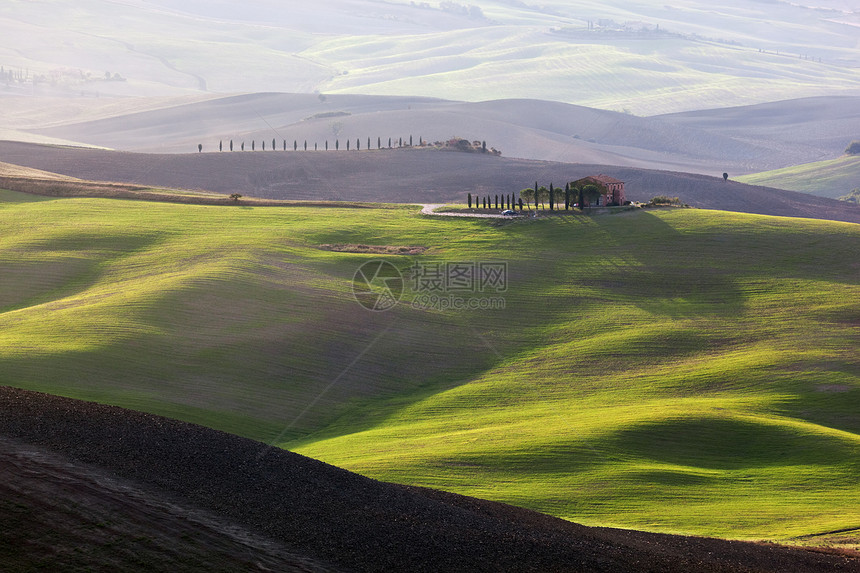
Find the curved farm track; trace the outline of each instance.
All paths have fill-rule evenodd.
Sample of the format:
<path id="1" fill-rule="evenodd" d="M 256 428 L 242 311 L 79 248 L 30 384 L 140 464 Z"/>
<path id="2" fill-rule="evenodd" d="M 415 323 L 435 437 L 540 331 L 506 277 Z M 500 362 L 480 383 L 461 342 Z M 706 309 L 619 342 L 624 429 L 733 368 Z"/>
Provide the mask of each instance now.
<path id="1" fill-rule="evenodd" d="M 114 571 L 166 570 L 189 571 L 443 571 L 736 572 L 847 572 L 860 570 L 860 560 L 786 547 L 585 527 L 519 508 L 436 491 L 378 482 L 305 457 L 211 429 L 132 411 L 0 386 L 0 561 L 15 570 Z"/>

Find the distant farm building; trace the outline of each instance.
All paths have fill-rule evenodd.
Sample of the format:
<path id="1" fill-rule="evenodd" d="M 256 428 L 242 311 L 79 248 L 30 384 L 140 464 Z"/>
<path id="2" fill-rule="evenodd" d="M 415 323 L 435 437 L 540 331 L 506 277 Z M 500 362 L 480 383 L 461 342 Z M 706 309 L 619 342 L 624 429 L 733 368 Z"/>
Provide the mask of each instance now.
<path id="1" fill-rule="evenodd" d="M 600 189 L 601 194 L 596 200 L 596 206 L 619 205 L 624 205 L 626 200 L 624 190 L 624 182 L 607 175 L 602 174 L 594 176 L 588 176 L 573 183 L 573 187 L 578 188 L 587 185 L 593 185 Z M 586 198 L 584 206 L 590 206 L 590 203 Z"/>

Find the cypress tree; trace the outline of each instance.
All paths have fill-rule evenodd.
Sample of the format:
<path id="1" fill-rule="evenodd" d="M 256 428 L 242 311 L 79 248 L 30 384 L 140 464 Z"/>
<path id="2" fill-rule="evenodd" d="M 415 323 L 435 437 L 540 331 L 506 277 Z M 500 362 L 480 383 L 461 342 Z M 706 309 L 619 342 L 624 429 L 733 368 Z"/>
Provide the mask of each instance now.
<path id="1" fill-rule="evenodd" d="M 294 140 L 294 151 L 297 151 L 297 140 Z"/>
<path id="2" fill-rule="evenodd" d="M 565 191 L 565 210 L 569 210 L 570 202 L 570 184 L 566 182 Z"/>
<path id="3" fill-rule="evenodd" d="M 305 140 L 304 143 L 304 150 L 307 151 L 307 140 Z"/>
<path id="4" fill-rule="evenodd" d="M 241 144 L 241 151 L 244 151 L 245 145 L 243 141 Z"/>
<path id="5" fill-rule="evenodd" d="M 412 147 L 413 145 L 413 139 L 412 135 L 410 135 L 409 142 L 409 146 Z"/>
<path id="6" fill-rule="evenodd" d="M 262 140 L 262 150 L 265 151 L 266 147 L 266 141 L 264 140 Z"/>
<path id="7" fill-rule="evenodd" d="M 251 147 L 253 152 L 255 149 L 255 140 L 252 140 L 252 145 Z"/>
<path id="8" fill-rule="evenodd" d="M 229 148 L 232 153 L 233 150 L 233 140 L 231 139 L 229 144 Z"/>
<path id="9" fill-rule="evenodd" d="M 372 138 L 368 137 L 367 142 L 367 149 L 370 150 L 371 148 L 371 139 Z"/>
<path id="10" fill-rule="evenodd" d="M 339 140 L 336 139 L 336 141 L 335 148 L 337 152 L 339 149 Z"/>
<path id="11" fill-rule="evenodd" d="M 472 207 L 472 198 L 471 193 L 468 193 L 468 208 L 471 209 Z"/>
<path id="12" fill-rule="evenodd" d="M 223 141 L 219 141 L 219 152 L 223 151 Z"/>
<path id="13" fill-rule="evenodd" d="M 549 201 L 550 211 L 554 210 L 554 188 L 552 183 L 550 183 L 549 192 Z"/>
<path id="14" fill-rule="evenodd" d="M 388 148 L 391 149 L 392 145 L 392 140 L 389 136 L 388 144 Z"/>
<path id="15" fill-rule="evenodd" d="M 328 142 L 326 139 L 325 144 L 325 150 L 328 150 Z"/>
<path id="16" fill-rule="evenodd" d="M 274 151 L 276 150 L 276 142 L 275 138 L 273 138 L 272 143 L 271 149 Z"/>
<path id="17" fill-rule="evenodd" d="M 350 142 L 351 141 L 347 140 L 346 145 L 346 150 L 349 151 L 350 149 Z"/>
<path id="18" fill-rule="evenodd" d="M 284 138 L 283 143 L 283 151 L 287 151 L 287 142 Z"/>
<path id="19" fill-rule="evenodd" d="M 360 150 L 360 139 L 357 139 L 356 145 L 356 149 L 359 150 Z"/>
<path id="20" fill-rule="evenodd" d="M 381 149 L 381 137 L 378 137 L 378 141 L 377 143 L 378 145 L 378 149 Z"/>

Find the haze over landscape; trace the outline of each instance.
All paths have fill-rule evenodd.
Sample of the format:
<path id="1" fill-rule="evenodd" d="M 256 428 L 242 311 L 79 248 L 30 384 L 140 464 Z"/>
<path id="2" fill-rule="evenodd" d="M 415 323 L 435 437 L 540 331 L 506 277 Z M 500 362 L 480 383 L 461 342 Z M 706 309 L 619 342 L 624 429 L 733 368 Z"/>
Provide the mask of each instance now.
<path id="1" fill-rule="evenodd" d="M 4 0 L 0 16 L 0 570 L 545 571 L 859 571 L 860 556 L 860 8 L 850 0 L 681 2 L 323 0 L 318 2 L 194 0 Z M 623 201 L 584 207 L 597 174 L 625 183 Z M 475 282 L 487 268 L 497 282 Z"/>

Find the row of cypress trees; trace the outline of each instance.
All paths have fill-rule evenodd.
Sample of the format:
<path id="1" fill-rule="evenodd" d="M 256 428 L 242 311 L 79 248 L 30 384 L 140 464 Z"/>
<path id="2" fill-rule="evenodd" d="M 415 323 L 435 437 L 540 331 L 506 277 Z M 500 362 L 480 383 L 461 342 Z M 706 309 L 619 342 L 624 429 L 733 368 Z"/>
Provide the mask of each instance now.
<path id="1" fill-rule="evenodd" d="M 230 139 L 225 147 L 224 140 L 219 141 L 218 152 L 238 150 L 245 151 L 246 147 L 244 140 L 239 145 L 234 145 L 234 141 Z M 389 136 L 387 148 L 391 149 L 396 147 L 400 148 L 413 146 L 413 136 L 410 135 L 406 145 L 402 137 L 396 140 Z M 358 151 L 362 149 L 362 143 L 361 139 L 356 139 L 353 147 L 351 140 L 347 139 L 345 142 L 345 149 L 349 150 L 353 148 Z M 298 140 L 294 140 L 292 147 L 293 151 L 298 151 L 300 148 L 305 151 L 309 151 L 309 144 L 306 139 L 300 146 Z M 274 137 L 271 141 L 270 150 L 274 151 L 278 149 L 278 141 Z M 288 151 L 288 143 L 286 139 L 282 139 L 282 151 Z M 383 142 L 381 137 L 377 137 L 377 149 L 383 149 Z M 336 139 L 333 146 L 333 150 L 340 150 L 340 140 Z M 372 149 L 372 140 L 368 136 L 365 149 Z M 255 140 L 251 140 L 250 151 L 256 151 L 257 147 Z M 263 151 L 267 150 L 267 140 L 261 140 L 261 148 Z M 319 150 L 320 146 L 317 142 L 313 142 L 313 150 Z M 329 150 L 330 148 L 328 139 L 324 143 L 324 149 Z M 198 144 L 198 152 L 202 152 L 203 148 L 203 144 Z M 419 138 L 419 145 L 423 145 L 423 139 Z"/>

